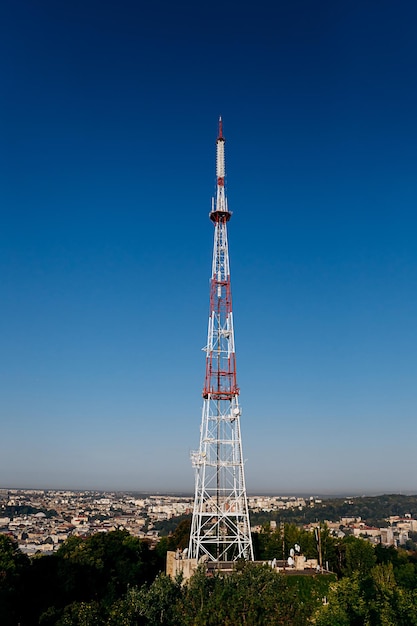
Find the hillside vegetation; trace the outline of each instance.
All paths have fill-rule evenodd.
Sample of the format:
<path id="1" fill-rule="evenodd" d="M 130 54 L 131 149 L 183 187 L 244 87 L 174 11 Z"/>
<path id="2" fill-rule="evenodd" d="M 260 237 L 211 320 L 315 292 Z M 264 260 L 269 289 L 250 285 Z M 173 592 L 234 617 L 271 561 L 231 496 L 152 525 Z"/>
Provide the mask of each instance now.
<path id="1" fill-rule="evenodd" d="M 180 579 L 172 580 L 163 574 L 166 550 L 185 546 L 188 540 L 189 521 L 183 520 L 171 535 L 160 542 L 155 550 L 150 550 L 148 544 L 122 531 L 95 534 L 87 538 L 71 537 L 52 555 L 29 558 L 22 554 L 13 539 L 0 534 L 0 622 L 2 626 L 161 626 L 241 626 L 282 625 L 291 626 L 412 626 L 417 625 L 417 553 L 373 545 L 361 539 L 352 536 L 341 539 L 332 538 L 325 527 L 321 528 L 323 558 L 334 571 L 335 575 L 295 576 L 287 577 L 276 573 L 267 565 L 239 563 L 235 572 L 229 577 L 213 576 L 208 578 L 201 569 L 184 585 Z M 293 524 L 287 525 L 281 530 L 272 530 L 267 523 L 253 538 L 258 557 L 266 559 L 288 554 L 291 545 L 298 542 L 306 556 L 317 556 L 317 547 L 313 534 Z"/>

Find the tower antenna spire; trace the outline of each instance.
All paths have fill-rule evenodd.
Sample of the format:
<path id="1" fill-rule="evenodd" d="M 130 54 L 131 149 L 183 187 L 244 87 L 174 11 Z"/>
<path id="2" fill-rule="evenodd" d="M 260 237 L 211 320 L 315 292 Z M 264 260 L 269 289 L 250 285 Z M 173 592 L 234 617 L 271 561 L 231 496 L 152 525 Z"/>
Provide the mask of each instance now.
<path id="1" fill-rule="evenodd" d="M 233 561 L 242 558 L 253 561 L 253 553 L 244 472 L 240 425 L 239 389 L 237 385 L 234 335 L 227 230 L 227 224 L 232 214 L 228 210 L 224 184 L 225 176 L 224 140 L 221 116 L 219 122 L 219 131 L 216 143 L 216 166 L 217 190 L 210 214 L 210 218 L 214 225 L 214 241 L 211 279 L 210 284 L 210 307 L 206 353 L 206 369 L 203 393 L 203 404 L 199 450 L 192 453 L 191 457 L 196 476 L 194 504 L 188 556 L 197 560 L 202 557 L 212 561 Z"/>
<path id="2" fill-rule="evenodd" d="M 213 200 L 213 207 L 210 216 L 215 224 L 219 212 L 225 215 L 227 214 L 226 219 L 230 219 L 230 214 L 228 214 L 227 201 L 225 193 L 225 139 L 223 135 L 223 128 L 222 119 L 220 115 L 219 120 L 218 136 L 216 142 L 216 167 L 217 187 L 215 203 Z"/>

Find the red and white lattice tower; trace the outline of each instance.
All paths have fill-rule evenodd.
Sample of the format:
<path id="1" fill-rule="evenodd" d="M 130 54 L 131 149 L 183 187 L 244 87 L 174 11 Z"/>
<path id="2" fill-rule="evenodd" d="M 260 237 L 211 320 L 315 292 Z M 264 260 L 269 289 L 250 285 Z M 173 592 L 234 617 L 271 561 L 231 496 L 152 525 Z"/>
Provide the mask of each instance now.
<path id="1" fill-rule="evenodd" d="M 240 425 L 239 389 L 237 385 L 234 334 L 228 248 L 227 224 L 231 216 L 228 208 L 224 185 L 225 179 L 224 139 L 222 129 L 222 121 L 220 117 L 216 159 L 217 193 L 209 216 L 214 225 L 214 244 L 210 293 L 210 309 L 206 354 L 206 368 L 199 450 L 190 455 L 196 473 L 195 496 L 188 556 L 192 558 L 216 561 L 231 561 L 241 558 L 253 561 L 253 554 L 244 473 Z"/>

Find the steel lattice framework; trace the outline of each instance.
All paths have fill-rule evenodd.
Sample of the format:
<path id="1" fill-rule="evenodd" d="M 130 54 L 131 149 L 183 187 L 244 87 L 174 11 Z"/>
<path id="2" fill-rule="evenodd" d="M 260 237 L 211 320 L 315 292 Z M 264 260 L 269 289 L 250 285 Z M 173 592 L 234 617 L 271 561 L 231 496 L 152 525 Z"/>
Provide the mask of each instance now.
<path id="1" fill-rule="evenodd" d="M 225 176 L 224 141 L 220 117 L 216 156 L 217 192 L 210 216 L 215 228 L 212 270 L 210 286 L 210 309 L 206 354 L 206 368 L 199 450 L 190 454 L 196 475 L 195 496 L 188 556 L 192 558 L 216 561 L 232 561 L 242 558 L 253 561 L 253 554 L 244 473 L 240 425 L 239 389 L 237 385 L 234 335 L 227 230 L 227 223 L 231 216 L 227 204 L 224 185 Z"/>

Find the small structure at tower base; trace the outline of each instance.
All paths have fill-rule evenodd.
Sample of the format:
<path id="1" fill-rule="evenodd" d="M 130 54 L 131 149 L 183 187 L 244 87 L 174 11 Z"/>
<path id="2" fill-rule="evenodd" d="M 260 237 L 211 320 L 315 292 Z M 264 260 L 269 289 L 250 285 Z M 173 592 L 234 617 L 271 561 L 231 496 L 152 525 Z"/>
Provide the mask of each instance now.
<path id="1" fill-rule="evenodd" d="M 181 573 L 184 581 L 188 580 L 193 575 L 197 569 L 198 565 L 197 559 L 193 558 L 188 558 L 187 555 L 178 551 L 167 551 L 166 572 L 167 575 L 174 579 Z"/>
<path id="2" fill-rule="evenodd" d="M 203 565 L 207 576 L 212 576 L 219 573 L 225 575 L 230 574 L 238 568 L 240 563 L 237 561 L 218 561 L 218 562 L 201 559 L 197 562 L 196 558 L 188 558 L 188 554 L 177 550 L 176 552 L 172 551 L 167 551 L 166 574 L 174 579 L 181 573 L 183 577 L 183 582 L 186 582 L 196 571 L 199 566 Z M 291 564 L 286 560 L 253 561 L 253 565 L 261 565 L 270 567 L 275 572 L 288 576 L 294 575 L 303 576 L 313 576 L 333 573 L 328 570 L 320 567 L 317 559 L 307 559 L 302 555 L 296 555 Z"/>

